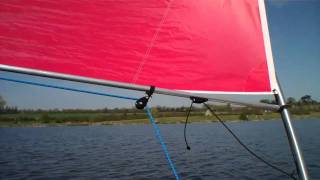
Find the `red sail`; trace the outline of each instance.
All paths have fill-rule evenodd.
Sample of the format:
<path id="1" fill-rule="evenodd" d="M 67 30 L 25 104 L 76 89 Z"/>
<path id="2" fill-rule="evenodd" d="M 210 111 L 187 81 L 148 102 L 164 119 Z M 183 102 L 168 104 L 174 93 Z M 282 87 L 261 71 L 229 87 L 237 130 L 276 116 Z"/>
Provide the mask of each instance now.
<path id="1" fill-rule="evenodd" d="M 0 4 L 0 64 L 66 74 L 141 85 L 149 85 L 174 90 L 184 90 L 202 92 L 248 93 L 270 93 L 275 82 L 272 58 L 263 0 L 107 0 L 103 1 L 97 0 L 88 1 L 76 0 L 47 1 L 39 0 L 22 0 L 18 1 L 2 0 Z"/>

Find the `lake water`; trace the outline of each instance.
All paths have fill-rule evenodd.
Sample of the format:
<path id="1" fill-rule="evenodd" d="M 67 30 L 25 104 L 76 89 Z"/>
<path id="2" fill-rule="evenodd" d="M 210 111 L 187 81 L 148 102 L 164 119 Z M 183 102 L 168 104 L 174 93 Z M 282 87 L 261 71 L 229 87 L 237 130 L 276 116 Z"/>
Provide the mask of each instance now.
<path id="1" fill-rule="evenodd" d="M 0 179 L 174 179 L 163 153 L 150 125 L 121 125 L 117 126 L 82 126 L 30 128 L 0 128 Z M 159 125 L 181 179 L 284 179 L 288 178 L 260 162 L 245 151 L 226 131 L 218 122 L 208 124 L 189 124 L 188 129 L 188 139 L 191 146 L 191 151 L 186 150 L 183 137 L 183 125 Z M 265 121 L 261 122 L 240 122 L 228 123 L 237 135 L 253 150 L 278 166 L 291 172 L 294 167 L 284 129 L 281 121 Z M 320 180 L 320 120 L 304 120 L 294 122 L 299 137 L 311 178 Z"/>

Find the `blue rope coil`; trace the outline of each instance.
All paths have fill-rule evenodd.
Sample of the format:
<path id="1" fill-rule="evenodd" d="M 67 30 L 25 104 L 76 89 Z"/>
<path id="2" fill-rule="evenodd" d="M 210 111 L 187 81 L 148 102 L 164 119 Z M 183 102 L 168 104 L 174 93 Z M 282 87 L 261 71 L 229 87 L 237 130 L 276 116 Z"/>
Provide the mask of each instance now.
<path id="1" fill-rule="evenodd" d="M 135 101 L 139 99 L 137 98 L 136 98 L 125 96 L 111 94 L 85 90 L 60 86 L 46 84 L 29 81 L 15 79 L 9 78 L 0 77 L 0 80 L 25 84 L 43 87 L 58 89 L 71 91 L 89 94 L 104 96 L 129 100 L 133 100 Z M 169 165 L 176 179 L 176 180 L 180 180 L 174 164 L 171 159 L 165 143 L 161 134 L 161 132 L 159 128 L 155 122 L 154 117 L 153 117 L 151 112 L 151 108 L 147 106 L 146 111 L 154 130 L 157 137 L 161 145 Z"/>

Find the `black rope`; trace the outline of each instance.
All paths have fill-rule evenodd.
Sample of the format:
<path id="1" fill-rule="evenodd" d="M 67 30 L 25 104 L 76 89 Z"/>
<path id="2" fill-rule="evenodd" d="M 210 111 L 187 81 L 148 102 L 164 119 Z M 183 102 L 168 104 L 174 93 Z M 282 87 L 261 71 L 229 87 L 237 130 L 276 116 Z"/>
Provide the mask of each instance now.
<path id="1" fill-rule="evenodd" d="M 193 100 L 189 108 L 185 122 L 184 129 L 184 138 L 187 150 L 191 150 L 191 149 L 187 141 L 186 134 L 186 132 L 188 121 L 189 116 L 192 109 L 193 103 L 194 103 Z"/>
<path id="2" fill-rule="evenodd" d="M 191 149 L 188 143 L 186 136 L 186 132 L 188 121 L 189 116 L 192 109 L 193 103 L 200 104 L 208 101 L 208 99 L 206 98 L 194 97 L 190 97 L 190 98 L 192 102 L 189 108 L 185 122 L 184 129 L 184 138 L 187 150 L 191 150 Z"/>
<path id="3" fill-rule="evenodd" d="M 268 162 L 261 157 L 259 156 L 247 147 L 233 132 L 225 123 L 215 112 L 210 106 L 205 103 L 203 103 L 206 107 L 218 120 L 228 131 L 242 147 L 246 149 L 249 153 L 270 167 L 282 173 L 295 180 L 297 180 L 297 178 L 291 173 L 289 173 L 283 170 Z"/>

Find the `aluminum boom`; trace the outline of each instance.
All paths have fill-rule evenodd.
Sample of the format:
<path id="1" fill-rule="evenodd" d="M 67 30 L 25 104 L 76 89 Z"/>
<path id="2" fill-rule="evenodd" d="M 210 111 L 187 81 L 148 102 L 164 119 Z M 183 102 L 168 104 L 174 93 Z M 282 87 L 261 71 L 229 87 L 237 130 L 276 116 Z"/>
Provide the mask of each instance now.
<path id="1" fill-rule="evenodd" d="M 150 86 L 137 85 L 133 84 L 117 82 L 105 80 L 101 80 L 92 78 L 88 78 L 80 76 L 70 75 L 45 71 L 36 70 L 27 68 L 22 68 L 13 66 L 5 65 L 0 65 L 0 70 L 5 71 L 25 74 L 38 76 L 51 78 L 78 82 L 106 86 L 126 89 L 140 91 L 146 91 L 150 89 Z M 206 98 L 210 101 L 235 104 L 253 107 L 275 111 L 279 109 L 280 106 L 276 105 L 260 103 L 251 103 L 236 101 L 220 98 L 218 99 L 210 97 L 210 95 L 206 94 L 202 94 L 192 93 L 184 91 L 177 91 L 160 88 L 155 88 L 155 93 L 159 94 L 175 96 L 188 98 L 193 96 L 197 97 Z"/>

